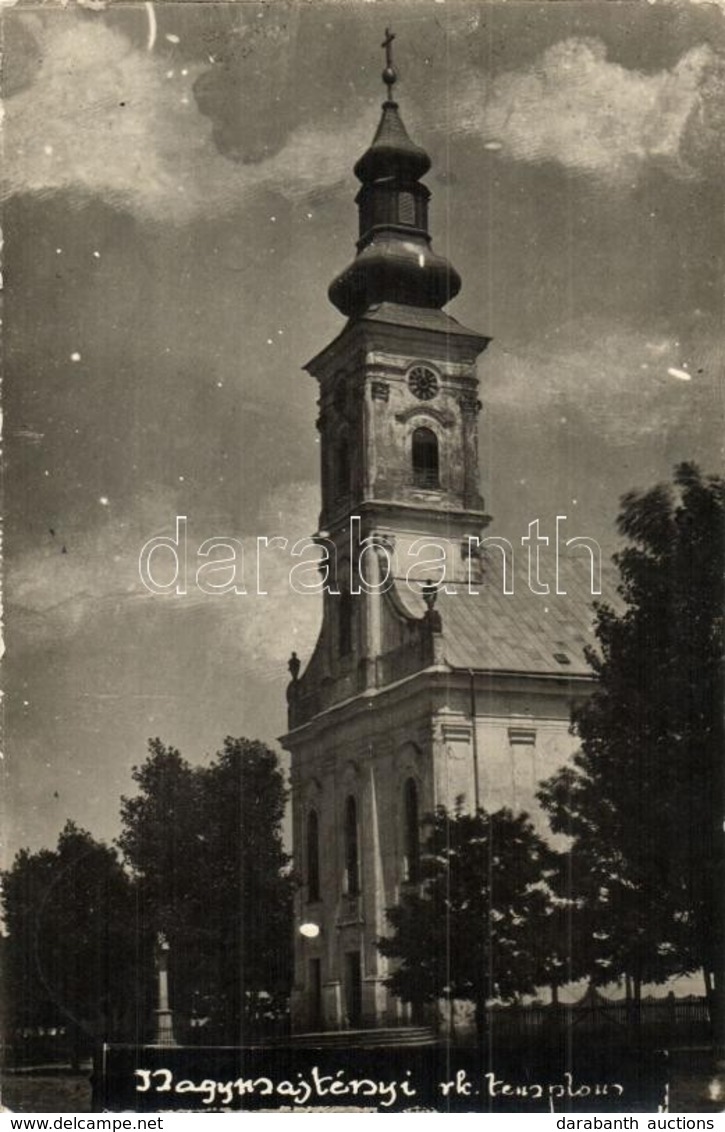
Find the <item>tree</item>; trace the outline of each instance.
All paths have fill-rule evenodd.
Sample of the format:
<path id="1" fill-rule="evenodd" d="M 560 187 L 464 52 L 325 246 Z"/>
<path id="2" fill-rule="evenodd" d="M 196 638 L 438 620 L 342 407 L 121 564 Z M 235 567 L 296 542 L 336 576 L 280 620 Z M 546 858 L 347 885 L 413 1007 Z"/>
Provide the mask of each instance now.
<path id="1" fill-rule="evenodd" d="M 538 798 L 549 812 L 552 828 L 572 838 L 572 885 L 597 940 L 600 982 L 626 973 L 639 985 L 642 980 L 662 981 L 671 974 L 703 969 L 713 1008 L 722 1001 L 725 936 L 723 929 L 723 818 L 725 803 L 723 764 L 723 632 L 725 549 L 725 484 L 714 477 L 704 478 L 692 463 L 677 467 L 673 487 L 660 485 L 643 494 L 631 493 L 624 497 L 617 527 L 629 544 L 614 558 L 620 574 L 621 613 L 606 604 L 597 605 L 598 650 L 590 649 L 587 658 L 599 682 L 593 694 L 573 715 L 573 729 L 582 742 L 572 764 L 543 784 Z M 722 1033 L 722 1013 L 716 1027 Z"/>
<path id="2" fill-rule="evenodd" d="M 440 806 L 432 819 L 421 865 L 421 884 L 404 890 L 399 904 L 386 912 L 393 934 L 377 942 L 382 954 L 399 962 L 386 983 L 397 996 L 418 1006 L 444 998 L 469 1000 L 475 1004 L 479 1039 L 485 1035 L 486 1001 L 497 997 L 508 1002 L 546 982 L 559 982 L 561 940 L 556 941 L 550 927 L 557 914 L 545 879 L 555 866 L 557 856 L 535 832 L 526 815 L 502 809 L 490 815 L 480 808 L 476 814 L 465 814 L 459 805 L 453 815 Z"/>
<path id="3" fill-rule="evenodd" d="M 126 1037 L 133 1011 L 135 984 L 133 898 L 130 882 L 114 851 L 68 821 L 59 837 L 57 850 L 21 851 L 3 878 L 3 900 L 7 938 L 5 942 L 5 970 L 10 1028 L 16 1032 L 61 1027 L 66 1030 L 74 1062 L 92 1050 L 95 1040 Z"/>
<path id="4" fill-rule="evenodd" d="M 283 1013 L 291 980 L 292 918 L 292 883 L 280 833 L 287 792 L 276 755 L 261 743 L 228 737 L 214 761 L 206 767 L 193 767 L 175 750 L 153 739 L 147 761 L 133 772 L 140 794 L 122 800 L 123 831 L 119 843 L 138 880 L 140 913 L 147 939 L 162 931 L 170 942 L 172 1006 L 181 1018 L 196 1013 L 212 1016 L 216 1039 L 237 1042 L 257 1035 L 266 1018 Z"/>

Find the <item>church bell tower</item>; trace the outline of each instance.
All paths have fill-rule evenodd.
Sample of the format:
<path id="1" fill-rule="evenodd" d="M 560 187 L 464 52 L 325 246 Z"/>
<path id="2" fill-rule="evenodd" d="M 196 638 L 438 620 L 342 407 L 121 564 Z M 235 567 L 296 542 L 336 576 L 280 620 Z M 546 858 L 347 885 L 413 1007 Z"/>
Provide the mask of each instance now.
<path id="1" fill-rule="evenodd" d="M 392 33 L 385 38 L 387 96 L 373 141 L 353 169 L 361 185 L 356 200 L 359 216 L 357 255 L 328 288 L 331 302 L 349 319 L 342 333 L 305 368 L 319 381 L 323 503 L 319 526 L 336 540 L 339 527 L 346 527 L 351 514 L 360 516 L 363 539 L 377 531 L 404 540 L 396 557 L 401 569 L 410 541 L 425 535 L 466 542 L 468 535 L 478 535 L 485 523 L 479 480 L 477 443 L 478 385 L 474 362 L 489 340 L 464 328 L 441 310 L 460 290 L 461 278 L 448 261 L 432 249 L 428 218 L 430 191 L 421 181 L 432 165 L 428 153 L 410 140 L 392 93 L 397 77 L 391 59 Z M 458 573 L 458 563 L 450 561 L 447 574 Z"/>
<path id="2" fill-rule="evenodd" d="M 385 100 L 373 142 L 355 165 L 359 222 L 356 256 L 329 286 L 329 299 L 348 320 L 338 336 L 305 367 L 319 382 L 322 502 L 317 539 L 323 548 L 328 579 L 319 641 L 301 676 L 297 657 L 290 662 L 289 729 L 283 741 L 291 755 L 295 868 L 302 882 L 297 898 L 293 1027 L 300 1032 L 409 1023 L 405 1007 L 391 997 L 384 984 L 387 968 L 374 943 L 385 931 L 385 909 L 396 902 L 402 885 L 416 883 L 420 818 L 438 802 L 431 704 L 425 673 L 441 672 L 435 602 L 415 564 L 435 560 L 447 583 L 469 581 L 476 566 L 468 541 L 480 535 L 487 522 L 479 486 L 477 358 L 489 339 L 462 326 L 442 309 L 460 291 L 461 278 L 447 260 L 432 249 L 428 213 L 430 193 L 422 179 L 431 167 L 429 155 L 409 138 L 393 93 L 392 33 L 386 32 Z"/>

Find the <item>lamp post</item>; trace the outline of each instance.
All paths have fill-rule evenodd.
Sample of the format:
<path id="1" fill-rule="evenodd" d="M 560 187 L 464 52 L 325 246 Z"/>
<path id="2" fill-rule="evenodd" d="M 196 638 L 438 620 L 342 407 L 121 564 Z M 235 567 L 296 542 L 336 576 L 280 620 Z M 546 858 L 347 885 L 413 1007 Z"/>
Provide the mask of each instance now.
<path id="1" fill-rule="evenodd" d="M 308 961 L 305 981 L 309 989 L 305 1011 L 305 1025 L 311 1025 L 316 1030 L 321 1028 L 323 1017 L 321 975 L 321 958 L 317 955 Z M 298 932 L 305 941 L 313 941 L 318 939 L 321 933 L 321 928 L 319 924 L 313 921 L 306 921 L 298 925 Z"/>

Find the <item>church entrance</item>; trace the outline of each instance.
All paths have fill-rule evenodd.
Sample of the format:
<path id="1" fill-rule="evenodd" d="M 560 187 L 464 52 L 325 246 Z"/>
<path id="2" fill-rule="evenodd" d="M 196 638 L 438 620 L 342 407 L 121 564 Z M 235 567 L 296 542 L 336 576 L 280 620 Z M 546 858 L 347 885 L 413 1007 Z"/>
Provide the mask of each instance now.
<path id="1" fill-rule="evenodd" d="M 360 951 L 345 953 L 345 1005 L 348 1024 L 350 1028 L 358 1028 L 362 1022 L 362 990 L 361 957 Z"/>
<path id="2" fill-rule="evenodd" d="M 321 961 L 318 957 L 309 960 L 310 1008 L 310 1018 L 309 1022 L 311 1029 L 316 1031 L 322 1029 L 323 1018 L 322 1017 L 322 994 Z"/>

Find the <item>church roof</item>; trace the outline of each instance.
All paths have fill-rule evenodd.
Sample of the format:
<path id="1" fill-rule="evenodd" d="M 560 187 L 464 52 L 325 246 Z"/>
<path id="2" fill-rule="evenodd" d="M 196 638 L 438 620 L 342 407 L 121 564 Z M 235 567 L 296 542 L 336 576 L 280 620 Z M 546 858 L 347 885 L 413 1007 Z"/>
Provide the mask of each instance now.
<path id="1" fill-rule="evenodd" d="M 553 674 L 561 676 L 592 674 L 583 656 L 584 646 L 592 641 L 592 614 L 580 600 L 569 600 L 562 608 L 562 597 L 544 606 L 542 598 L 527 589 L 508 596 L 491 589 L 477 596 L 464 593 L 454 596 L 445 594 L 437 607 L 443 619 L 446 661 L 453 667 Z"/>
<path id="2" fill-rule="evenodd" d="M 470 593 L 465 585 L 455 587 L 456 593 L 440 591 L 434 607 L 441 617 L 444 661 L 453 668 L 565 677 L 593 676 L 584 656 L 584 647 L 597 643 L 594 634 L 594 602 L 606 602 L 618 609 L 621 602 L 603 569 L 602 595 L 591 595 L 588 556 L 560 561 L 559 589 L 567 592 L 557 594 L 552 570 L 550 574 L 542 568 L 541 579 L 549 584 L 551 593 L 545 595 L 532 592 L 528 580 L 525 555 L 521 554 L 514 573 L 514 594 L 503 593 L 502 554 L 493 548 L 486 556 L 484 571 L 485 582 L 472 585 Z M 426 610 L 422 598 L 406 587 L 405 605 L 418 617 Z"/>

